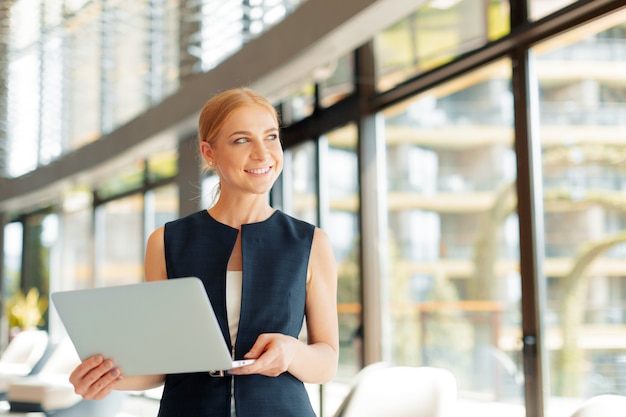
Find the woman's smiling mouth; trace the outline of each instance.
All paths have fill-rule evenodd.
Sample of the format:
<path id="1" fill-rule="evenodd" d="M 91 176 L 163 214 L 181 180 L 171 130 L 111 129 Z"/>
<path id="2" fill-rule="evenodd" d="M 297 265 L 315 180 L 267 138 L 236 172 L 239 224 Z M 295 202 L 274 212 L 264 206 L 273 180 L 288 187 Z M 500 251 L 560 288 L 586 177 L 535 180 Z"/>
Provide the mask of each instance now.
<path id="1" fill-rule="evenodd" d="M 247 172 L 252 174 L 261 175 L 266 173 L 270 171 L 271 167 L 272 166 L 267 167 L 254 169 L 250 169 L 244 170 Z"/>

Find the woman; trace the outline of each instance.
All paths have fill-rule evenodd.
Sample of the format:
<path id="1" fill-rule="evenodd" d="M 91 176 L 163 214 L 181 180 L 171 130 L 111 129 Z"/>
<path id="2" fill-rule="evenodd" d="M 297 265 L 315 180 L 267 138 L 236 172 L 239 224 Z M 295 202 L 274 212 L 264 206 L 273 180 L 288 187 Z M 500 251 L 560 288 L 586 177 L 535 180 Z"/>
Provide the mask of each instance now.
<path id="1" fill-rule="evenodd" d="M 145 274 L 147 282 L 195 275 L 202 280 L 214 307 L 226 340 L 230 341 L 234 359 L 256 359 L 252 364 L 231 370 L 222 377 L 205 372 L 184 374 L 123 377 L 123 370 L 115 367 L 114 360 L 97 355 L 87 359 L 75 369 L 70 378 L 76 392 L 86 399 L 102 399 L 113 390 L 144 390 L 165 384 L 159 417 L 181 416 L 188 417 L 216 416 L 220 417 L 315 416 L 303 383 L 325 383 L 335 375 L 338 359 L 338 329 L 336 303 L 337 275 L 335 261 L 327 235 L 320 229 L 275 210 L 269 205 L 268 193 L 282 171 L 283 154 L 276 111 L 268 101 L 247 88 L 239 88 L 220 93 L 204 104 L 199 121 L 199 147 L 204 163 L 219 176 L 219 194 L 213 206 L 165 225 L 153 232 L 148 241 L 145 260 Z M 307 344 L 297 338 L 306 316 Z"/>

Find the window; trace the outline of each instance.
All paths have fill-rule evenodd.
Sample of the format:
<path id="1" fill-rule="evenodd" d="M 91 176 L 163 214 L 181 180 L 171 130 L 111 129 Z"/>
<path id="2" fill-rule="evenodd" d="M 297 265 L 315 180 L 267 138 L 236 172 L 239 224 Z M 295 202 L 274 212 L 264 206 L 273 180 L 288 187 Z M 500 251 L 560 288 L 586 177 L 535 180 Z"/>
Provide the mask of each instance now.
<path id="1" fill-rule="evenodd" d="M 387 90 L 414 76 L 449 62 L 463 54 L 484 45 L 489 41 L 497 39 L 509 33 L 509 9 L 507 0 L 430 0 L 413 13 L 376 36 L 374 40 L 376 60 L 377 86 L 379 90 Z"/>
<path id="2" fill-rule="evenodd" d="M 107 199 L 126 192 L 140 188 L 144 185 L 145 167 L 145 160 L 137 160 L 134 164 L 130 164 L 130 166 L 121 168 L 116 174 L 106 178 L 97 186 L 96 192 L 99 199 Z"/>
<path id="3" fill-rule="evenodd" d="M 523 404 L 523 375 L 520 360 L 520 308 L 519 241 L 517 227 L 514 151 L 513 142 L 512 94 L 510 84 L 511 62 L 500 61 L 430 90 L 384 111 L 387 162 L 388 242 L 386 265 L 387 276 L 382 277 L 383 323 L 389 342 L 382 355 L 394 364 L 439 366 L 452 370 L 458 381 L 460 395 L 470 402 L 482 400 L 496 403 Z"/>
<path id="4" fill-rule="evenodd" d="M 315 75 L 319 85 L 320 105 L 324 107 L 328 107 L 334 104 L 353 92 L 354 86 L 353 74 L 354 70 L 353 54 L 349 54 L 334 60 L 316 70 Z"/>
<path id="5" fill-rule="evenodd" d="M 359 192 L 357 146 L 357 130 L 353 124 L 330 132 L 323 137 L 322 143 L 328 146 L 326 158 L 321 157 L 322 168 L 321 177 L 326 179 L 322 195 L 328 195 L 328 207 L 321 208 L 326 214 L 326 220 L 323 226 L 331 241 L 338 269 L 338 304 L 340 328 L 340 364 L 339 377 L 353 377 L 362 366 L 364 360 L 361 356 L 362 344 L 360 250 Z"/>
<path id="6" fill-rule="evenodd" d="M 6 104 L 6 136 L 7 162 L 4 175 L 14 178 L 27 173 L 97 139 L 137 116 L 151 104 L 157 104 L 178 86 L 179 13 L 177 0 L 125 2 L 40 0 L 18 0 L 7 6 L 9 21 L 5 24 L 9 28 L 6 57 Z"/>
<path id="7" fill-rule="evenodd" d="M 235 0 L 202 0 L 201 4 L 202 14 L 201 45 L 202 71 L 208 71 L 218 65 L 252 39 L 282 20 L 304 1 L 298 0 L 249 0 L 245 1 Z"/>
<path id="8" fill-rule="evenodd" d="M 283 211 L 298 218 L 313 224 L 319 224 L 318 219 L 318 199 L 317 195 L 318 187 L 317 160 L 318 157 L 315 142 L 311 141 L 307 141 L 299 145 L 292 147 L 284 152 L 283 187 L 284 196 L 283 199 Z"/>
<path id="9" fill-rule="evenodd" d="M 626 384 L 621 376 L 624 368 L 626 340 L 622 335 L 626 334 L 626 266 L 624 254 L 626 250 L 626 174 L 624 170 L 626 151 L 626 107 L 623 87 L 626 83 L 626 13 L 611 15 L 610 20 L 600 20 L 538 45 L 532 50 L 538 82 L 539 114 L 539 137 L 542 153 L 545 242 L 544 272 L 549 290 L 547 299 L 545 348 L 549 355 L 551 404 L 573 404 L 597 394 L 624 392 Z M 605 71 L 596 71 L 589 68 L 611 68 Z"/>
<path id="10" fill-rule="evenodd" d="M 53 280 L 50 285 L 56 290 L 68 290 L 88 288 L 93 286 L 93 258 L 94 238 L 92 195 L 90 189 L 81 189 L 77 188 L 64 195 L 62 218 L 62 231 L 63 249 L 61 253 L 61 272 L 58 280 Z"/>
<path id="11" fill-rule="evenodd" d="M 96 249 L 95 253 L 96 265 L 96 286 L 103 286 L 120 285 L 137 283 L 143 281 L 144 241 L 143 214 L 144 208 L 144 202 L 142 194 L 135 194 L 129 197 L 118 199 L 100 206 L 96 208 Z"/>
<path id="12" fill-rule="evenodd" d="M 11 299 L 19 289 L 21 280 L 22 270 L 23 240 L 23 223 L 17 221 L 6 224 L 3 231 L 4 248 L 3 255 L 3 266 L 2 299 L 7 300 Z"/>
<path id="13" fill-rule="evenodd" d="M 529 0 L 529 15 L 532 20 L 537 20 L 542 18 L 567 6 L 577 1 L 575 0 Z"/>

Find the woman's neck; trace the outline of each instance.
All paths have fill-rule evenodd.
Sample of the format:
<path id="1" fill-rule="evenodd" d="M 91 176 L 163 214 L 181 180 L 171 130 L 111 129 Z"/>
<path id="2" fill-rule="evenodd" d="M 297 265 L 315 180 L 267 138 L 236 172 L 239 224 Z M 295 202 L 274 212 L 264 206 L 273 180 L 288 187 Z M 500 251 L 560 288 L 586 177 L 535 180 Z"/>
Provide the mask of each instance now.
<path id="1" fill-rule="evenodd" d="M 242 224 L 257 223 L 268 219 L 275 211 L 269 204 L 266 198 L 258 198 L 247 201 L 238 200 L 236 201 L 229 201 L 220 197 L 216 204 L 208 210 L 209 214 L 215 219 L 220 222 L 239 229 Z"/>

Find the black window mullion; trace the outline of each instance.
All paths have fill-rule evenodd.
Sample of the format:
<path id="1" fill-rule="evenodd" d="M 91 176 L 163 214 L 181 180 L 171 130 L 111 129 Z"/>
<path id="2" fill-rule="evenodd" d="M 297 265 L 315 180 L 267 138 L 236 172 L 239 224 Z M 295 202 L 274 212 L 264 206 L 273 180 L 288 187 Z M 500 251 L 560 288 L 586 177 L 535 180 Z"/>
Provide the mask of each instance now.
<path id="1" fill-rule="evenodd" d="M 541 320 L 545 298 L 544 281 L 542 277 L 543 241 L 543 202 L 540 147 L 539 138 L 532 134 L 538 121 L 530 109 L 537 110 L 537 103 L 532 89 L 529 84 L 532 79 L 528 49 L 520 46 L 512 52 L 513 66 L 512 81 L 515 100 L 514 104 L 515 120 L 515 147 L 517 162 L 517 184 L 520 250 L 522 332 L 525 405 L 527 417 L 544 417 L 544 373 L 548 372 L 545 366 L 544 347 Z"/>

